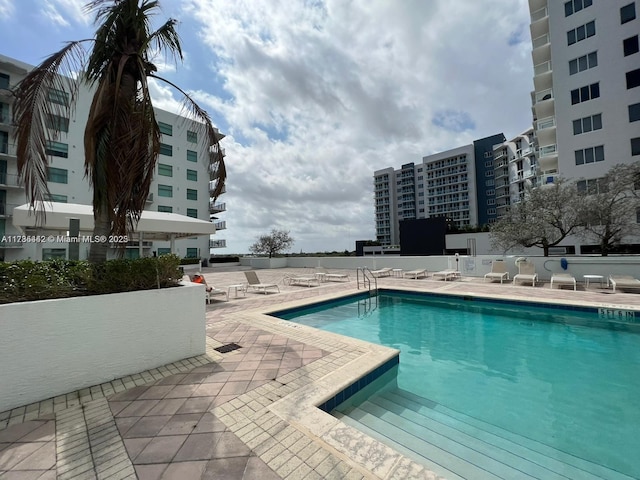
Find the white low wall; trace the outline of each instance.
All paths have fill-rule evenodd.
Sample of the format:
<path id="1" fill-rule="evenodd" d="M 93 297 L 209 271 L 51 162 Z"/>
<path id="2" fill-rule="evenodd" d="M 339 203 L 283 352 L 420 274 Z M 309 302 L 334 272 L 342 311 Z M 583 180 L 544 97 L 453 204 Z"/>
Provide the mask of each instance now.
<path id="1" fill-rule="evenodd" d="M 203 285 L 190 284 L 174 288 L 0 305 L 0 412 L 156 367 L 205 352 L 205 297 Z"/>
<path id="2" fill-rule="evenodd" d="M 511 277 L 519 272 L 514 261 L 522 256 L 535 264 L 540 281 L 548 281 L 554 273 L 570 273 L 580 280 L 584 274 L 596 274 L 606 277 L 610 275 L 632 275 L 640 278 L 640 256 L 629 255 L 623 256 L 558 256 L 548 257 L 525 255 L 512 255 L 504 256 L 498 255 L 458 256 L 407 256 L 379 255 L 377 256 L 347 257 L 296 257 L 278 258 L 278 263 L 258 262 L 248 262 L 259 259 L 253 258 L 247 259 L 245 264 L 241 258 L 242 265 L 250 265 L 254 268 L 316 268 L 356 270 L 358 268 L 367 267 L 372 270 L 388 267 L 406 270 L 423 269 L 432 272 L 450 268 L 459 270 L 463 275 L 473 277 L 482 277 L 491 270 L 492 259 L 504 259 Z M 561 265 L 562 257 L 567 260 L 567 270 L 563 269 Z"/>

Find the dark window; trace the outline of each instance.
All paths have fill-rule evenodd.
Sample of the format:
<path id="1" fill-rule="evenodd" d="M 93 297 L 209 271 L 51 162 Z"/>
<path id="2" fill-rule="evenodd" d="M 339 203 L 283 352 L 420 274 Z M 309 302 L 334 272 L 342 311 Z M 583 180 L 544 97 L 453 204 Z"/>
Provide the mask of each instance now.
<path id="1" fill-rule="evenodd" d="M 599 83 L 594 84 L 588 85 L 571 91 L 571 101 L 572 105 L 600 97 L 599 87 Z"/>
<path id="2" fill-rule="evenodd" d="M 597 130 L 602 129 L 602 115 L 600 114 L 596 114 L 598 115 L 594 115 L 590 118 L 592 118 L 593 130 Z"/>
<path id="3" fill-rule="evenodd" d="M 47 180 L 50 182 L 68 184 L 68 171 L 64 169 L 55 168 L 51 167 L 47 167 Z"/>
<path id="4" fill-rule="evenodd" d="M 62 132 L 68 132 L 69 128 L 69 118 L 68 118 L 53 114 L 46 115 L 45 122 L 47 128 L 55 130 Z"/>
<path id="5" fill-rule="evenodd" d="M 569 62 L 570 72 L 570 76 L 575 74 L 597 66 L 598 64 L 597 56 L 597 52 L 592 52 L 587 55 L 582 56 L 572 60 Z"/>
<path id="6" fill-rule="evenodd" d="M 640 50 L 639 46 L 638 35 L 628 38 L 623 41 L 624 56 L 628 56 L 636 53 Z"/>
<path id="7" fill-rule="evenodd" d="M 584 154 L 583 150 L 579 150 L 575 151 L 575 161 L 576 165 L 580 165 L 584 164 Z"/>
<path id="8" fill-rule="evenodd" d="M 567 33 L 567 37 L 568 45 L 572 45 L 572 44 L 576 43 L 576 33 L 575 29 L 568 32 Z"/>
<path id="9" fill-rule="evenodd" d="M 64 158 L 68 158 L 68 144 L 63 143 L 54 141 L 47 141 L 45 147 L 45 151 L 47 155 L 55 156 Z"/>
<path id="10" fill-rule="evenodd" d="M 604 147 L 602 146 L 598 146 L 594 148 L 595 152 L 595 161 L 598 162 L 604 161 Z"/>
<path id="11" fill-rule="evenodd" d="M 197 143 L 197 132 L 187 130 L 187 141 L 193 143 Z"/>
<path id="12" fill-rule="evenodd" d="M 640 155 L 640 137 L 635 138 L 631 139 L 631 155 L 634 156 Z"/>
<path id="13" fill-rule="evenodd" d="M 587 133 L 593 130 L 597 130 L 602 129 L 602 117 L 600 113 L 595 115 L 586 117 L 579 119 L 573 121 L 573 131 L 574 135 L 585 133 Z"/>
<path id="14" fill-rule="evenodd" d="M 599 87 L 599 83 L 594 83 L 596 84 L 591 84 L 589 88 L 590 88 L 590 95 L 589 99 L 594 99 L 599 97 L 600 95 Z"/>
<path id="15" fill-rule="evenodd" d="M 623 24 L 633 20 L 636 18 L 635 2 L 633 2 L 621 8 L 620 11 L 621 24 Z"/>
<path id="16" fill-rule="evenodd" d="M 574 152 L 576 165 L 581 165 L 587 163 L 591 163 L 604 161 L 604 146 L 595 146 L 597 147 L 592 147 L 582 150 L 578 150 Z"/>
<path id="17" fill-rule="evenodd" d="M 158 122 L 158 126 L 161 133 L 170 136 L 172 136 L 172 125 L 162 122 Z"/>
<path id="18" fill-rule="evenodd" d="M 172 213 L 172 206 L 168 206 L 158 205 L 158 212 L 168 213 Z M 170 253 L 169 251 L 168 253 Z"/>
<path id="19" fill-rule="evenodd" d="M 579 89 L 576 89 L 571 91 L 571 101 L 572 105 L 579 103 L 580 103 L 580 93 Z"/>
<path id="20" fill-rule="evenodd" d="M 626 75 L 627 89 L 631 89 L 640 86 L 640 69 L 637 69 L 626 73 Z"/>
<path id="21" fill-rule="evenodd" d="M 640 119 L 640 103 L 635 103 L 637 104 L 629 105 L 628 109 L 629 113 L 629 122 L 639 121 Z"/>
<path id="22" fill-rule="evenodd" d="M 564 3 L 565 10 L 565 16 L 569 16 L 579 11 L 592 5 L 592 0 L 571 0 Z"/>
<path id="23" fill-rule="evenodd" d="M 48 92 L 48 98 L 50 102 L 66 106 L 69 104 L 69 93 L 62 90 L 51 88 Z"/>
<path id="24" fill-rule="evenodd" d="M 2 73 L 0 73 L 0 89 L 9 89 L 10 81 L 10 76 L 6 74 Z"/>
<path id="25" fill-rule="evenodd" d="M 170 156 L 172 156 L 172 146 L 167 144 L 161 143 L 159 153 L 163 155 Z"/>

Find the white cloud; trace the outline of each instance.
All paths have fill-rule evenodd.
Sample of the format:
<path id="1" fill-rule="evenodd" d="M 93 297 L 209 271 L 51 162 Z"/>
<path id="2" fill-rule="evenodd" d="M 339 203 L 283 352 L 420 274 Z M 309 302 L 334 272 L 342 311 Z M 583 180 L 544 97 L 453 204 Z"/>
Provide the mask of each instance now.
<path id="1" fill-rule="evenodd" d="M 15 9 L 13 2 L 13 0 L 0 0 L 0 21 L 9 21 L 13 14 Z"/>
<path id="2" fill-rule="evenodd" d="M 88 25 L 93 21 L 93 16 L 85 14 L 84 6 L 88 3 L 86 0 L 45 0 L 45 14 L 55 23 L 61 26 L 68 27 L 71 23 L 83 25 Z"/>
<path id="3" fill-rule="evenodd" d="M 529 23 L 527 1 L 519 0 L 374 2 L 364 0 L 286 1 L 189 0 L 184 9 L 199 22 L 201 39 L 211 48 L 212 66 L 224 82 L 225 99 L 202 91 L 198 97 L 210 109 L 220 113 L 228 123 L 230 136 L 225 140 L 229 177 L 225 199 L 228 207 L 226 236 L 230 251 L 244 251 L 254 238 L 274 226 L 289 230 L 298 241 L 292 250 L 340 250 L 353 247 L 353 240 L 375 238 L 371 177 L 376 169 L 420 161 L 424 155 L 452 148 L 501 131 L 512 137 L 531 124 L 529 93 L 532 79 L 529 36 L 522 29 Z"/>

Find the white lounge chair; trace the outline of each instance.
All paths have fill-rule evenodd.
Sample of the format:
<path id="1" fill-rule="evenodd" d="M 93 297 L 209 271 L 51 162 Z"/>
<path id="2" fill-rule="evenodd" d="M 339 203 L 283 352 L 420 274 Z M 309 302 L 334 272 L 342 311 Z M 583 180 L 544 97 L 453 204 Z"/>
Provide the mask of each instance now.
<path id="1" fill-rule="evenodd" d="M 254 289 L 258 291 L 262 291 L 265 294 L 267 294 L 267 290 L 272 289 L 276 289 L 280 293 L 279 288 L 277 284 L 267 284 L 261 283 L 255 271 L 244 271 L 248 283 L 246 289 L 246 290 L 250 289 Z"/>
<path id="2" fill-rule="evenodd" d="M 204 276 L 200 275 L 196 275 L 192 276 L 185 274 L 183 277 L 183 282 L 187 282 L 196 283 L 204 285 L 205 289 L 205 299 L 206 303 L 211 303 L 214 296 L 219 295 L 224 295 L 227 302 L 229 300 L 227 291 L 213 287 L 208 285 Z M 199 277 L 197 279 L 194 277 Z"/>
<path id="3" fill-rule="evenodd" d="M 535 271 L 535 265 L 532 263 L 525 260 L 518 262 L 519 273 L 514 276 L 513 280 L 513 284 L 516 284 L 518 282 L 527 283 L 531 283 L 533 287 L 538 278 L 537 274 Z"/>
<path id="4" fill-rule="evenodd" d="M 614 293 L 617 288 L 628 288 L 635 289 L 640 288 L 640 280 L 630 275 L 609 275 L 609 282 L 611 283 Z"/>
<path id="5" fill-rule="evenodd" d="M 310 287 L 313 286 L 318 286 L 320 283 L 319 279 L 314 275 L 286 275 L 283 279 L 283 284 L 294 285 L 298 285 Z"/>
<path id="6" fill-rule="evenodd" d="M 576 279 L 571 274 L 565 273 L 556 273 L 551 276 L 550 288 L 553 288 L 555 283 L 560 289 L 564 285 L 572 286 L 575 291 L 577 289 L 576 284 Z"/>
<path id="7" fill-rule="evenodd" d="M 392 268 L 387 267 L 380 269 L 371 271 L 371 274 L 375 277 L 391 276 Z"/>
<path id="8" fill-rule="evenodd" d="M 413 270 L 402 273 L 404 277 L 408 277 L 414 279 L 422 278 L 426 278 L 427 274 L 427 273 L 426 269 L 415 269 L 417 270 Z"/>
<path id="9" fill-rule="evenodd" d="M 492 262 L 492 267 L 490 272 L 484 275 L 484 279 L 491 279 L 489 280 L 499 279 L 501 284 L 502 284 L 505 279 L 509 281 L 509 274 L 506 268 L 506 262 L 501 259 L 497 259 Z"/>
<path id="10" fill-rule="evenodd" d="M 340 273 L 334 273 L 328 272 L 326 268 L 320 267 L 316 269 L 318 274 L 319 272 L 327 281 L 331 280 L 332 281 L 334 280 L 347 281 L 349 280 L 349 276 L 348 274 Z"/>
<path id="11" fill-rule="evenodd" d="M 457 279 L 461 279 L 461 275 L 459 271 L 452 269 L 445 269 L 447 270 L 437 271 L 439 272 L 434 272 L 432 276 L 435 279 L 443 279 L 444 281 L 448 281 Z"/>

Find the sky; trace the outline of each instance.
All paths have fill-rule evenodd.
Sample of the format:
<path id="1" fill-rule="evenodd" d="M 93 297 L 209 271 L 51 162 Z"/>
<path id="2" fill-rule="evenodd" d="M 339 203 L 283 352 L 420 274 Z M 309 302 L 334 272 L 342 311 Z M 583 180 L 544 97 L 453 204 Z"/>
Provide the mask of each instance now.
<path id="1" fill-rule="evenodd" d="M 184 88 L 207 110 L 216 126 L 227 136 L 221 143 L 226 152 L 227 190 L 219 199 L 228 209 L 217 217 L 228 226 L 213 238 L 226 240 L 227 248 L 214 250 L 216 254 L 247 253 L 257 237 L 276 229 L 289 231 L 295 242 L 289 252 L 322 252 L 354 250 L 356 240 L 375 240 L 373 174 L 375 170 L 423 161 L 421 157 L 467 144 L 500 132 L 510 139 L 532 126 L 530 92 L 533 88 L 528 2 L 521 0 L 160 0 L 162 11 L 152 20 L 156 28 L 169 18 L 176 18 L 185 58 L 181 64 L 160 56 L 154 59 L 160 75 Z M 92 17 L 83 10 L 86 0 L 0 0 L 0 53 L 34 65 L 62 47 L 65 41 L 91 38 L 95 31 Z M 168 86 L 152 82 L 154 106 L 178 113 L 181 96 Z"/>

